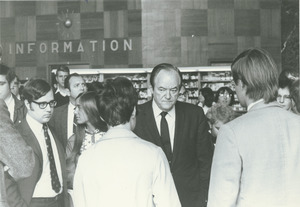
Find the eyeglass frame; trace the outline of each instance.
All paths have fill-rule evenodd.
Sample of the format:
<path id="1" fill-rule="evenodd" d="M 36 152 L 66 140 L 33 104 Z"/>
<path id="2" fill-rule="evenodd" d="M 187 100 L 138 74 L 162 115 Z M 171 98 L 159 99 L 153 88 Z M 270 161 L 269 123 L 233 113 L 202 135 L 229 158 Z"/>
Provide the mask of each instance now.
<path id="1" fill-rule="evenodd" d="M 38 105 L 40 109 L 45 109 L 49 103 L 49 105 L 52 109 L 53 108 L 57 105 L 57 101 L 53 100 L 49 101 L 51 102 L 42 102 L 30 101 Z M 47 104 L 44 106 L 43 108 L 43 104 Z"/>

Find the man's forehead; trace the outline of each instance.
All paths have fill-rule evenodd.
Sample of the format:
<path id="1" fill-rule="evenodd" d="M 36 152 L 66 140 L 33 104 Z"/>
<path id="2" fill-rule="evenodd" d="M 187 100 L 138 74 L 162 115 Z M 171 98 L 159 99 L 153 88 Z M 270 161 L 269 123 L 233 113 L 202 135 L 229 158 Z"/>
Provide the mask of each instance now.
<path id="1" fill-rule="evenodd" d="M 70 81 L 71 84 L 83 83 L 84 81 L 82 77 L 75 76 L 77 77 L 71 77 L 69 81 Z"/>

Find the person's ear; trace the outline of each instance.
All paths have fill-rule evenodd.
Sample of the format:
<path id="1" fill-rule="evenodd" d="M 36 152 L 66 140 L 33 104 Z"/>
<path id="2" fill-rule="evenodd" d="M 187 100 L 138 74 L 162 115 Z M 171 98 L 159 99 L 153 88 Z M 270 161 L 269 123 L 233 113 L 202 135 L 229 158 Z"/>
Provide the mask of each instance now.
<path id="1" fill-rule="evenodd" d="M 65 87 L 67 96 L 70 96 L 70 89 L 66 88 Z"/>
<path id="2" fill-rule="evenodd" d="M 31 104 L 29 103 L 27 99 L 24 100 L 25 107 L 26 105 L 27 110 L 32 110 Z"/>

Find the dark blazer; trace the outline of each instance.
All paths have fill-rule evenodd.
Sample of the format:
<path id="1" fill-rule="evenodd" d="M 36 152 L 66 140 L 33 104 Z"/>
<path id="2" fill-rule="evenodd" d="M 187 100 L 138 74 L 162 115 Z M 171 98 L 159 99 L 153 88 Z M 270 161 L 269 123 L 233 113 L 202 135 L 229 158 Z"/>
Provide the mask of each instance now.
<path id="1" fill-rule="evenodd" d="M 13 123 L 16 124 L 21 123 L 22 119 L 23 120 L 27 113 L 27 109 L 23 101 L 19 100 L 13 93 L 12 96 L 15 102 L 14 113 L 13 119 Z"/>
<path id="2" fill-rule="evenodd" d="M 34 167 L 33 172 L 30 177 L 21 180 L 16 182 L 12 179 L 8 177 L 6 180 L 7 188 L 7 194 L 8 202 L 11 207 L 20 206 L 30 206 L 30 204 L 35 187 L 41 176 L 42 172 L 43 165 L 43 161 L 42 152 L 38 141 L 33 132 L 30 128 L 26 120 L 27 119 L 23 119 L 21 123 L 17 127 L 17 128 L 27 144 L 31 147 L 34 153 L 35 157 L 35 163 Z M 61 143 L 57 140 L 53 130 L 49 127 L 50 130 L 54 137 L 58 152 L 61 165 L 62 174 L 63 182 L 63 194 L 66 201 L 66 195 L 67 191 L 66 184 L 66 173 L 65 154 L 64 150 L 61 145 Z"/>
<path id="3" fill-rule="evenodd" d="M 208 131 L 209 127 L 203 111 L 200 107 L 190 104 L 181 102 L 177 102 L 175 106 L 176 115 L 175 128 L 174 143 L 172 160 L 170 166 L 180 200 L 183 207 L 198 207 L 205 206 L 207 198 L 211 165 L 213 153 L 213 144 L 211 140 L 211 136 Z M 159 146 L 162 146 L 159 132 L 156 125 L 152 107 L 152 101 L 150 101 L 138 106 L 138 112 L 136 122 L 136 126 L 134 132 L 140 137 Z"/>
<path id="4" fill-rule="evenodd" d="M 57 135 L 58 139 L 61 143 L 65 151 L 67 145 L 68 137 L 68 132 L 67 128 L 68 124 L 68 104 L 66 104 L 56 108 L 55 107 L 52 117 L 49 122 L 48 125 L 53 128 L 56 135 Z"/>

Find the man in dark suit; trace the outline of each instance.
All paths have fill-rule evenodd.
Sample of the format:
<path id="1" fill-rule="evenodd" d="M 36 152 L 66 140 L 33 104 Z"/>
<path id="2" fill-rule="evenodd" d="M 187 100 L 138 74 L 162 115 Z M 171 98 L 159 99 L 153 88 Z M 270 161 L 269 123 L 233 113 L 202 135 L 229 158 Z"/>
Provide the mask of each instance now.
<path id="1" fill-rule="evenodd" d="M 64 83 L 66 78 L 70 73 L 70 72 L 69 68 L 65 65 L 60 65 L 56 71 L 56 77 L 57 85 L 56 90 L 54 94 L 54 99 L 57 103 L 56 107 L 58 107 L 68 103 L 69 101 L 68 93 L 64 85 Z"/>
<path id="2" fill-rule="evenodd" d="M 16 77 L 16 75 L 14 71 L 5 65 L 1 64 L 0 65 L 0 98 L 4 100 L 7 106 L 9 113 L 10 113 L 10 117 L 14 124 L 20 123 L 23 118 L 25 117 L 27 110 L 23 102 L 24 101 L 19 100 L 11 91 L 11 86 L 12 82 Z"/>
<path id="3" fill-rule="evenodd" d="M 205 206 L 206 204 L 213 150 L 213 145 L 211 140 L 211 136 L 208 131 L 209 127 L 203 111 L 200 107 L 190 104 L 177 101 L 182 81 L 182 77 L 178 68 L 170 64 L 163 63 L 155 66 L 151 74 L 150 81 L 152 88 L 153 100 L 139 106 L 135 130 L 134 131 L 138 136 L 159 146 L 163 149 L 168 159 L 180 200 L 183 207 Z"/>
<path id="4" fill-rule="evenodd" d="M 36 161 L 34 167 L 33 172 L 31 176 L 22 180 L 16 182 L 8 176 L 6 180 L 7 188 L 7 195 L 9 206 L 29 206 L 33 207 L 52 206 L 60 207 L 65 205 L 66 191 L 66 178 L 65 156 L 63 148 L 53 132 L 53 130 L 48 128 L 47 123 L 51 118 L 56 102 L 54 101 L 53 92 L 49 84 L 45 80 L 38 79 L 28 82 L 23 91 L 24 101 L 28 111 L 26 116 L 21 123 L 16 126 L 25 141 L 34 151 Z"/>
<path id="5" fill-rule="evenodd" d="M 59 138 L 65 150 L 66 148 L 68 139 L 72 136 L 75 131 L 76 124 L 74 118 L 75 100 L 78 95 L 86 91 L 86 87 L 84 79 L 80 75 L 76 73 L 71 73 L 73 74 L 68 75 L 66 79 L 65 80 L 65 87 L 69 98 L 69 102 L 59 107 L 55 108 L 53 115 L 49 123 L 49 126 L 53 127 Z"/>
<path id="6" fill-rule="evenodd" d="M 0 98 L 0 112 L 1 116 L 0 123 L 0 190 L 0 206 L 8 206 L 6 198 L 6 190 L 4 180 L 4 172 L 10 175 L 6 176 L 11 176 L 15 180 L 19 180 L 30 176 L 32 172 L 35 160 L 34 159 L 34 155 L 32 150 L 25 142 L 19 133 L 14 127 L 9 115 L 5 102 Z"/>

